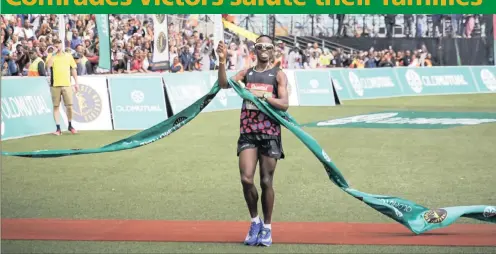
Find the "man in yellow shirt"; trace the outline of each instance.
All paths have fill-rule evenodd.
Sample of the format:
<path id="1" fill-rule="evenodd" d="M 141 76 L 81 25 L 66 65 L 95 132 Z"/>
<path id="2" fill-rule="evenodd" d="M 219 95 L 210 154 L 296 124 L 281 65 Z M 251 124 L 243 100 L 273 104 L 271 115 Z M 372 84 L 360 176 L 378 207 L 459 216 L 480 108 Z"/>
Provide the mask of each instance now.
<path id="1" fill-rule="evenodd" d="M 71 73 L 75 83 L 74 88 L 77 93 L 78 88 L 77 66 L 71 54 L 64 52 L 63 49 L 62 41 L 58 40 L 54 42 L 55 48 L 55 52 L 47 61 L 47 68 L 50 69 L 50 80 L 51 92 L 54 109 L 53 111 L 57 129 L 54 135 L 61 135 L 62 133 L 60 127 L 60 117 L 59 108 L 62 96 L 66 108 L 68 121 L 68 130 L 73 134 L 77 133 L 76 129 L 72 125 L 72 119 L 73 111 L 72 107 L 73 103 L 73 93 L 71 85 Z"/>

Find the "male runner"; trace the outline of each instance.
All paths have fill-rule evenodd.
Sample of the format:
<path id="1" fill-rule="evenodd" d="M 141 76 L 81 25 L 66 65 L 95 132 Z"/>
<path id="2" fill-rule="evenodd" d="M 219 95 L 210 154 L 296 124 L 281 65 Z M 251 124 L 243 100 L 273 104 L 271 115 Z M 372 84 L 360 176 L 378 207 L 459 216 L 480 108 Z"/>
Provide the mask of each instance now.
<path id="1" fill-rule="evenodd" d="M 285 158 L 281 142 L 281 126 L 263 113 L 252 103 L 245 100 L 242 105 L 240 121 L 240 134 L 237 151 L 239 158 L 239 164 L 241 181 L 245 198 L 251 218 L 251 226 L 244 243 L 250 245 L 270 246 L 272 243 L 271 220 L 274 201 L 273 178 L 277 162 L 277 160 Z M 248 90 L 258 97 L 262 98 L 274 107 L 284 111 L 288 109 L 287 77 L 281 69 L 272 65 L 274 52 L 273 40 L 265 34 L 256 39 L 255 49 L 257 58 L 256 66 L 239 72 L 233 77 L 234 80 L 243 82 Z M 218 83 L 224 89 L 229 88 L 226 72 L 226 65 L 227 47 L 221 40 L 217 50 L 219 58 Z M 258 197 L 257 189 L 254 185 L 254 179 L 257 163 L 259 163 L 262 194 L 261 198 L 263 214 L 263 221 L 259 218 L 257 209 Z"/>
<path id="2" fill-rule="evenodd" d="M 75 61 L 70 53 L 63 52 L 62 41 L 58 40 L 54 42 L 56 51 L 47 61 L 47 66 L 50 70 L 51 76 L 50 84 L 53 106 L 54 107 L 53 112 L 56 125 L 56 130 L 55 135 L 62 135 L 59 122 L 60 120 L 59 108 L 62 95 L 68 120 L 68 130 L 73 134 L 77 133 L 76 129 L 72 125 L 72 120 L 73 112 L 72 108 L 73 100 L 73 93 L 71 85 L 71 74 L 76 82 L 74 88 L 77 93 L 78 89 L 78 80 L 76 68 L 77 68 Z"/>

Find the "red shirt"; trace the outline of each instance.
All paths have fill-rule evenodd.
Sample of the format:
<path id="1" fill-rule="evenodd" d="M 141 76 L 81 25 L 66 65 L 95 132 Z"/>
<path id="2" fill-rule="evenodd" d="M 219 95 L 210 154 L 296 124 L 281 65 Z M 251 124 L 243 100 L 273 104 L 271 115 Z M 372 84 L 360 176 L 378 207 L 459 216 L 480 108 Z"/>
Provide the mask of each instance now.
<path id="1" fill-rule="evenodd" d="M 143 65 L 143 61 L 141 60 L 135 59 L 137 60 L 133 60 L 131 70 L 138 70 L 142 69 Z"/>

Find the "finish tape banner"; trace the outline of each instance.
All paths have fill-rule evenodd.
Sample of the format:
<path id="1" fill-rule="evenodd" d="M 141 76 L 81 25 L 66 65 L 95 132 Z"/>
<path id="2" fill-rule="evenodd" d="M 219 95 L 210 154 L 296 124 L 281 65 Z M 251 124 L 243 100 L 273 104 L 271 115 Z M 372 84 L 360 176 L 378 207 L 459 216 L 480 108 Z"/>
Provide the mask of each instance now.
<path id="1" fill-rule="evenodd" d="M 496 223 L 496 206 L 485 205 L 449 207 L 434 209 L 429 209 L 411 201 L 396 197 L 370 194 L 359 191 L 350 187 L 346 180 L 331 159 L 314 138 L 301 129 L 300 125 L 287 113 L 275 109 L 265 102 L 257 98 L 247 90 L 239 86 L 236 82 L 229 80 L 229 84 L 238 94 L 241 98 L 251 101 L 264 113 L 285 127 L 301 140 L 323 165 L 331 181 L 344 191 L 383 214 L 400 223 L 416 234 L 420 234 L 431 230 L 445 227 L 451 224 L 461 217 L 466 217 L 488 222 Z M 99 148 L 88 149 L 46 150 L 30 152 L 19 152 L 15 153 L 3 152 L 1 155 L 37 158 L 44 158 L 97 153 L 112 152 L 136 148 L 155 142 L 170 135 L 195 118 L 214 98 L 220 90 L 217 81 L 209 92 L 181 111 L 174 116 L 152 127 L 127 138 Z"/>

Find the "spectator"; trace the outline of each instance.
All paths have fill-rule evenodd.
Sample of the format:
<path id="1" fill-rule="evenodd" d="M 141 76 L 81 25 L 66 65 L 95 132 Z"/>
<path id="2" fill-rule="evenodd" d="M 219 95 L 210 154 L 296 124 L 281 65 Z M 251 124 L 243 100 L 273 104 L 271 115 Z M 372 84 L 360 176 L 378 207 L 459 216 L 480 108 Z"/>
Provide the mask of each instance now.
<path id="1" fill-rule="evenodd" d="M 389 15 L 384 15 L 384 22 L 386 26 L 386 35 L 388 38 L 392 38 L 394 34 L 394 27 L 396 23 L 396 16 L 398 15 L 394 15 L 388 14 Z"/>
<path id="2" fill-rule="evenodd" d="M 32 52 L 29 52 L 29 57 L 31 61 L 31 63 L 29 66 L 28 76 L 46 76 L 45 64 L 42 58 L 38 56 L 38 52 L 34 51 L 30 51 Z"/>
<path id="3" fill-rule="evenodd" d="M 183 67 L 185 71 L 191 71 L 192 69 L 193 60 L 192 58 L 192 54 L 191 54 L 188 46 L 183 46 L 182 51 L 179 57 L 180 57 L 181 60 L 180 60 Z"/>
<path id="4" fill-rule="evenodd" d="M 298 48 L 299 47 L 294 47 L 290 52 L 288 56 L 288 64 L 287 68 L 292 69 L 297 69 L 301 68 L 302 61 L 302 57 Z"/>
<path id="5" fill-rule="evenodd" d="M 180 73 L 184 72 L 184 69 L 179 59 L 180 58 L 176 56 L 176 57 L 173 58 L 173 65 L 171 67 L 171 72 L 174 73 Z"/>

